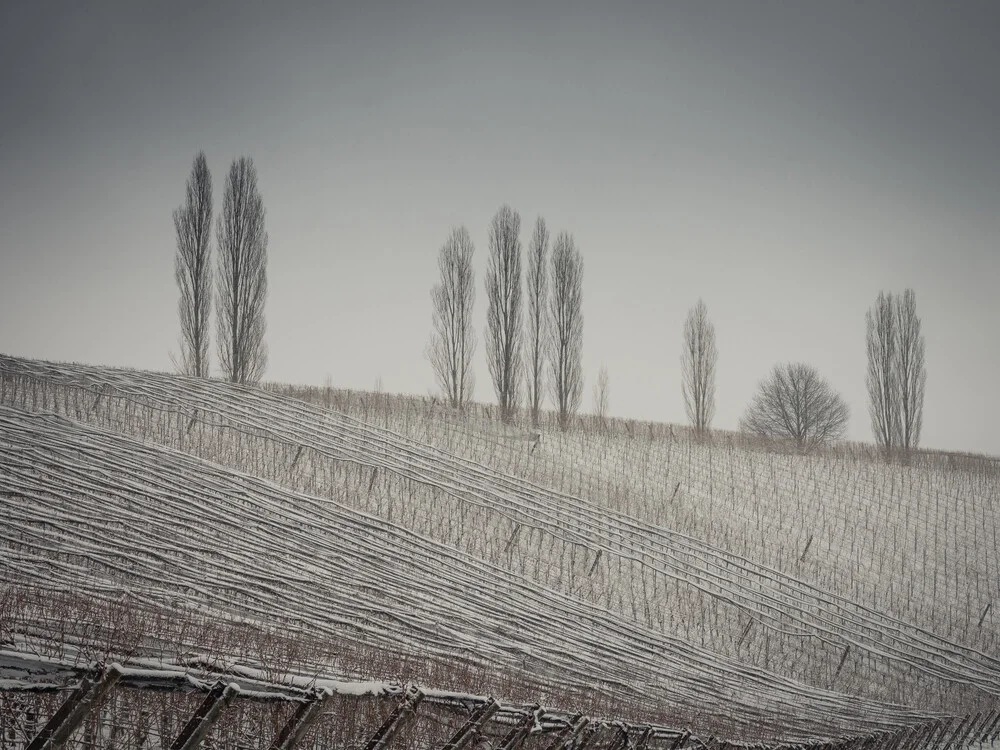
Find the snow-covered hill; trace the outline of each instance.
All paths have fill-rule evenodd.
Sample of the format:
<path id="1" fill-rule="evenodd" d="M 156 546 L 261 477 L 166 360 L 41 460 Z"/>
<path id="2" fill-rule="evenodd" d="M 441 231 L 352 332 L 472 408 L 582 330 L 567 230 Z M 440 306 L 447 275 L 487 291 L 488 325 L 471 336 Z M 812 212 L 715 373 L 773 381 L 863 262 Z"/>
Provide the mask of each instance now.
<path id="1" fill-rule="evenodd" d="M 3 411 L 0 499 L 11 520 L 5 529 L 6 569 L 36 620 L 22 632 L 58 648 L 43 622 L 64 619 L 94 623 L 65 637 L 190 658 L 204 651 L 278 670 L 291 664 L 358 677 L 402 677 L 451 686 L 464 679 L 478 693 L 498 691 L 513 698 L 569 701 L 600 713 L 684 723 L 747 737 L 835 735 L 920 721 L 944 711 L 960 713 L 992 707 L 1000 690 L 1000 666 L 994 658 L 783 573 L 687 536 L 293 399 L 210 381 L 0 357 L 0 401 L 24 408 Z M 47 416 L 36 416 L 22 409 L 72 416 L 173 450 Z M 768 670 L 739 653 L 756 638 L 770 650 Z"/>

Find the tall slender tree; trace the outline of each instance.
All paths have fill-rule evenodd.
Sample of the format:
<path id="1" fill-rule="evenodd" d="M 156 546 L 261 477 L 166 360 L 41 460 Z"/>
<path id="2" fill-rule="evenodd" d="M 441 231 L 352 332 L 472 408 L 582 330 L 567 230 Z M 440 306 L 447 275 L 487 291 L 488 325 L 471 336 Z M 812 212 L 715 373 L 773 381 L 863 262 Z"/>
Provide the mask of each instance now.
<path id="1" fill-rule="evenodd" d="M 527 396 L 533 426 L 537 426 L 544 393 L 544 370 L 548 313 L 547 306 L 548 284 L 548 269 L 547 260 L 549 241 L 549 234 L 545 221 L 541 216 L 537 218 L 528 253 L 527 290 L 528 311 L 527 330 L 528 359 L 527 364 Z"/>
<path id="2" fill-rule="evenodd" d="M 473 263 L 474 246 L 468 230 L 464 226 L 453 230 L 440 251 L 438 261 L 440 280 L 431 291 L 434 333 L 427 354 L 436 378 L 446 399 L 453 408 L 463 409 L 472 398 L 474 379 L 471 365 L 475 347 L 475 339 L 472 324 L 472 313 L 475 297 Z"/>
<path id="3" fill-rule="evenodd" d="M 582 354 L 583 332 L 582 292 L 583 260 L 571 235 L 562 231 L 557 237 L 553 246 L 551 279 L 552 283 L 550 345 L 549 358 L 552 374 L 551 388 L 560 428 L 566 430 L 579 407 L 583 389 Z"/>
<path id="4" fill-rule="evenodd" d="M 267 366 L 267 349 L 264 339 L 266 328 L 264 309 L 267 296 L 267 252 L 268 236 L 265 230 L 265 211 L 257 183 L 257 173 L 251 158 L 241 157 L 233 162 L 228 174 L 224 191 L 222 212 L 218 219 L 217 238 L 219 260 L 217 274 L 217 305 L 218 341 L 220 365 L 226 378 L 234 383 L 253 384 L 260 380 Z"/>
<path id="5" fill-rule="evenodd" d="M 891 293 L 880 292 L 873 307 L 866 314 L 867 373 L 866 382 L 869 398 L 869 412 L 876 443 L 888 451 L 894 447 L 897 421 L 897 403 L 896 399 L 897 385 L 896 361 L 897 337 L 894 310 L 894 301 Z"/>
<path id="6" fill-rule="evenodd" d="M 911 289 L 906 289 L 902 296 L 896 298 L 895 323 L 897 334 L 897 364 L 896 368 L 897 398 L 897 445 L 907 452 L 918 447 L 921 433 L 923 409 L 926 380 L 925 343 L 921 328 L 921 321 L 916 312 L 915 292 Z"/>
<path id="7" fill-rule="evenodd" d="M 920 318 L 916 314 L 915 292 L 908 288 L 902 295 L 880 292 L 874 305 L 866 314 L 867 374 L 866 380 L 872 428 L 876 443 L 887 451 L 898 450 L 909 451 L 919 446 L 926 380 L 925 347 Z"/>
<path id="8" fill-rule="evenodd" d="M 606 366 L 602 365 L 598 374 L 597 380 L 593 387 L 594 413 L 601 429 L 606 428 L 608 416 L 610 395 L 609 374 Z"/>
<path id="9" fill-rule="evenodd" d="M 715 337 L 715 329 L 708 317 L 706 305 L 700 298 L 696 305 L 689 311 L 684 324 L 682 363 L 682 392 L 688 417 L 697 432 L 702 433 L 710 429 L 715 409 L 715 375 L 718 356 Z"/>
<path id="10" fill-rule="evenodd" d="M 212 182 L 204 152 L 199 152 L 194 161 L 191 174 L 186 184 L 185 203 L 173 213 L 177 244 L 175 259 L 175 276 L 180 295 L 178 305 L 181 333 L 180 337 L 181 351 L 179 369 L 184 374 L 207 378 L 209 374 L 209 322 L 211 306 L 211 257 L 210 238 L 213 207 Z"/>
<path id="11" fill-rule="evenodd" d="M 502 421 L 509 423 L 513 421 L 519 402 L 519 391 L 521 371 L 521 315 L 522 311 L 520 217 L 508 204 L 498 210 L 491 223 L 489 233 L 490 256 L 485 281 L 487 300 L 487 317 L 486 344 L 488 365 L 498 402 Z"/>

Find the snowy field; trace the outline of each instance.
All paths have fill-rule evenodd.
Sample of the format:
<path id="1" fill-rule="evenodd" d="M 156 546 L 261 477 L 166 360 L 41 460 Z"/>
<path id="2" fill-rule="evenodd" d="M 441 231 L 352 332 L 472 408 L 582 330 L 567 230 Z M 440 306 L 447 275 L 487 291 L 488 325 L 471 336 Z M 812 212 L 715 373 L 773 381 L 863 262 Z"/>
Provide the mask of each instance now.
<path id="1" fill-rule="evenodd" d="M 508 433 L 454 422 L 408 419 L 381 429 L 280 395 L 155 374 L 40 363 L 0 356 L 0 402 L 5 403 L 1 429 L 6 595 L 0 638 L 56 653 L 63 648 L 257 664 L 277 676 L 289 667 L 357 677 L 396 677 L 516 698 L 567 701 L 601 715 L 647 717 L 750 737 L 835 735 L 918 722 L 939 714 L 992 709 L 1000 692 L 995 630 L 988 610 L 974 629 L 991 581 L 962 591 L 955 582 L 939 590 L 950 606 L 926 608 L 925 618 L 955 620 L 949 628 L 914 627 L 895 590 L 867 598 L 867 587 L 906 586 L 911 569 L 879 553 L 877 544 L 830 532 L 867 495 L 844 488 L 865 487 L 888 508 L 896 495 L 878 489 L 886 474 L 913 493 L 914 510 L 882 511 L 899 535 L 923 528 L 918 545 L 936 579 L 995 568 L 995 557 L 976 548 L 995 527 L 990 488 L 973 475 L 952 479 L 929 467 L 870 469 L 832 460 L 697 444 L 549 435 L 535 451 Z M 766 551 L 807 521 L 828 532 L 776 559 Z M 938 492 L 953 509 L 950 525 L 937 535 L 940 518 L 919 503 Z M 827 588 L 824 577 L 842 568 L 855 545 L 853 576 Z M 769 527 L 773 493 L 785 500 L 786 526 Z M 716 544 L 688 535 L 708 518 Z M 971 520 L 954 511 L 973 501 L 979 506 Z M 728 518 L 726 502 L 735 510 L 727 532 L 711 519 Z M 761 556 L 752 555 L 746 541 L 759 533 Z M 556 490 L 574 480 L 583 499 Z M 651 457 L 635 462 L 628 452 L 643 447 Z M 826 514 L 809 519 L 811 507 L 826 503 Z M 64 413 L 75 422 L 33 414 Z"/>

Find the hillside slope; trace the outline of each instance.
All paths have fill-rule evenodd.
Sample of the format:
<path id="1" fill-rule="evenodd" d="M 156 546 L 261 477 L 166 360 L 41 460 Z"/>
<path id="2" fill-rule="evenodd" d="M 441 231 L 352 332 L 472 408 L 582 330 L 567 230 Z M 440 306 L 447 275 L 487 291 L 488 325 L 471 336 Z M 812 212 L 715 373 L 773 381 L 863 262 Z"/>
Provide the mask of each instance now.
<path id="1" fill-rule="evenodd" d="M 0 538 L 4 602 L 0 639 L 56 651 L 67 645 L 98 655 L 158 656 L 173 663 L 194 657 L 285 669 L 396 674 L 405 667 L 408 677 L 428 684 L 464 680 L 481 692 L 506 692 L 616 709 L 740 736 L 800 738 L 889 728 L 930 718 L 934 715 L 814 688 L 750 668 L 612 616 L 598 608 L 339 503 L 299 493 L 168 450 L 49 416 L 1 407 L 0 412 Z"/>
<path id="2" fill-rule="evenodd" d="M 532 450 L 533 430 L 494 421 L 489 407 L 474 406 L 462 416 L 425 398 L 270 384 L 270 390 L 353 416 L 498 470 L 687 535 L 987 653 L 1000 651 L 1000 613 L 994 603 L 1000 595 L 1000 459 L 983 456 L 961 456 L 923 451 L 887 460 L 872 444 L 840 444 L 804 456 L 790 447 L 720 430 L 703 437 L 682 426 L 580 417 L 566 433 L 543 419 L 544 439 Z"/>
<path id="3" fill-rule="evenodd" d="M 557 589 L 588 600 L 639 625 L 682 638 L 724 656 L 813 685 L 928 710 L 959 712 L 992 707 L 1000 689 L 1000 662 L 988 652 L 979 651 L 789 575 L 679 533 L 525 481 L 382 429 L 285 397 L 215 381 L 0 357 L 0 401 L 62 412 L 144 439 L 165 444 L 314 494 L 343 501 Z"/>

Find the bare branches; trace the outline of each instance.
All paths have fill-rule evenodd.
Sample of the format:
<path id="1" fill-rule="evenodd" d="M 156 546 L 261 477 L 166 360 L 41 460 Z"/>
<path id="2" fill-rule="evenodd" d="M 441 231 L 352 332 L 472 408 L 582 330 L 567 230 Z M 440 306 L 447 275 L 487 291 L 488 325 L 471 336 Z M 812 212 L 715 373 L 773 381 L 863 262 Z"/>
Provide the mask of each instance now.
<path id="1" fill-rule="evenodd" d="M 761 436 L 792 438 L 801 449 L 807 449 L 841 438 L 845 432 L 849 418 L 849 408 L 837 392 L 820 376 L 815 368 L 805 364 L 797 363 L 776 366 L 769 377 L 760 383 L 759 390 L 740 422 L 740 430 Z"/>
<path id="2" fill-rule="evenodd" d="M 886 449 L 891 449 L 895 442 L 898 403 L 896 399 L 897 385 L 896 361 L 897 336 L 892 295 L 880 292 L 873 308 L 866 313 L 866 337 L 868 365 L 866 383 L 869 396 L 869 410 L 873 432 L 877 444 Z"/>
<path id="3" fill-rule="evenodd" d="M 434 334 L 426 352 L 438 383 L 452 408 L 462 409 L 471 399 L 474 386 L 474 376 L 471 366 L 475 343 L 472 321 L 472 312 L 475 296 L 472 262 L 474 246 L 468 231 L 464 226 L 453 230 L 439 254 L 438 262 L 441 278 L 431 291 Z"/>
<path id="4" fill-rule="evenodd" d="M 267 294 L 266 266 L 268 237 L 264 227 L 265 211 L 257 186 L 257 174 L 251 158 L 242 157 L 232 163 L 225 186 L 222 213 L 218 218 L 217 237 L 219 258 L 217 283 L 218 303 L 218 340 L 220 365 L 227 379 L 237 383 L 255 383 L 259 381 L 267 365 L 267 349 L 263 339 L 266 328 L 264 310 Z"/>
<path id="5" fill-rule="evenodd" d="M 608 415 L 610 391 L 608 370 L 606 366 L 602 365 L 599 371 L 598 377 L 593 389 L 594 393 L 594 412 L 602 429 L 605 427 Z"/>
<path id="6" fill-rule="evenodd" d="M 682 358 L 682 390 L 686 411 L 689 419 L 697 432 L 702 433 L 710 428 L 715 409 L 715 372 L 718 355 L 715 340 L 715 330 L 707 315 L 707 307 L 700 298 L 695 307 L 689 311 L 684 324 L 684 338 Z"/>
<path id="7" fill-rule="evenodd" d="M 562 231 L 555 240 L 552 256 L 552 282 L 550 346 L 549 359 L 552 371 L 552 382 L 551 387 L 560 427 L 565 430 L 579 407 L 583 389 L 582 356 L 583 327 L 582 296 L 583 261 L 571 235 Z"/>
<path id="8" fill-rule="evenodd" d="M 897 448 L 908 450 L 918 447 L 921 429 L 926 373 L 924 350 L 924 339 L 921 333 L 921 321 L 916 314 L 915 293 L 908 288 L 901 297 L 880 291 L 874 306 L 866 313 L 866 336 L 868 367 L 866 381 L 869 397 L 869 410 L 876 443 L 887 451 Z"/>
<path id="9" fill-rule="evenodd" d="M 210 238 L 213 207 L 212 182 L 204 152 L 199 152 L 195 159 L 190 176 L 186 184 L 185 204 L 172 214 L 177 238 L 177 252 L 175 258 L 175 276 L 180 294 L 178 308 L 181 331 L 181 356 L 180 369 L 183 374 L 206 378 L 209 373 L 209 319 L 211 303 L 210 258 Z"/>
<path id="10" fill-rule="evenodd" d="M 905 451 L 918 447 L 920 437 L 926 379 L 925 347 L 924 338 L 921 332 L 921 322 L 916 313 L 915 294 L 912 289 L 907 289 L 901 298 L 896 297 L 895 320 L 898 337 L 897 361 L 898 415 L 899 423 L 897 445 Z"/>
<path id="11" fill-rule="evenodd" d="M 549 241 L 549 235 L 544 218 L 538 217 L 528 253 L 527 288 L 528 309 L 527 332 L 528 355 L 527 384 L 528 405 L 531 413 L 532 426 L 537 426 L 544 392 L 544 362 L 546 343 L 547 322 L 548 318 L 546 306 L 548 290 L 547 256 Z"/>
<path id="12" fill-rule="evenodd" d="M 491 223 L 489 234 L 490 257 L 486 275 L 487 316 L 486 344 L 488 364 L 498 401 L 502 420 L 512 422 L 519 402 L 519 382 L 521 371 L 521 272 L 520 216 L 510 206 L 504 205 L 498 210 Z"/>

